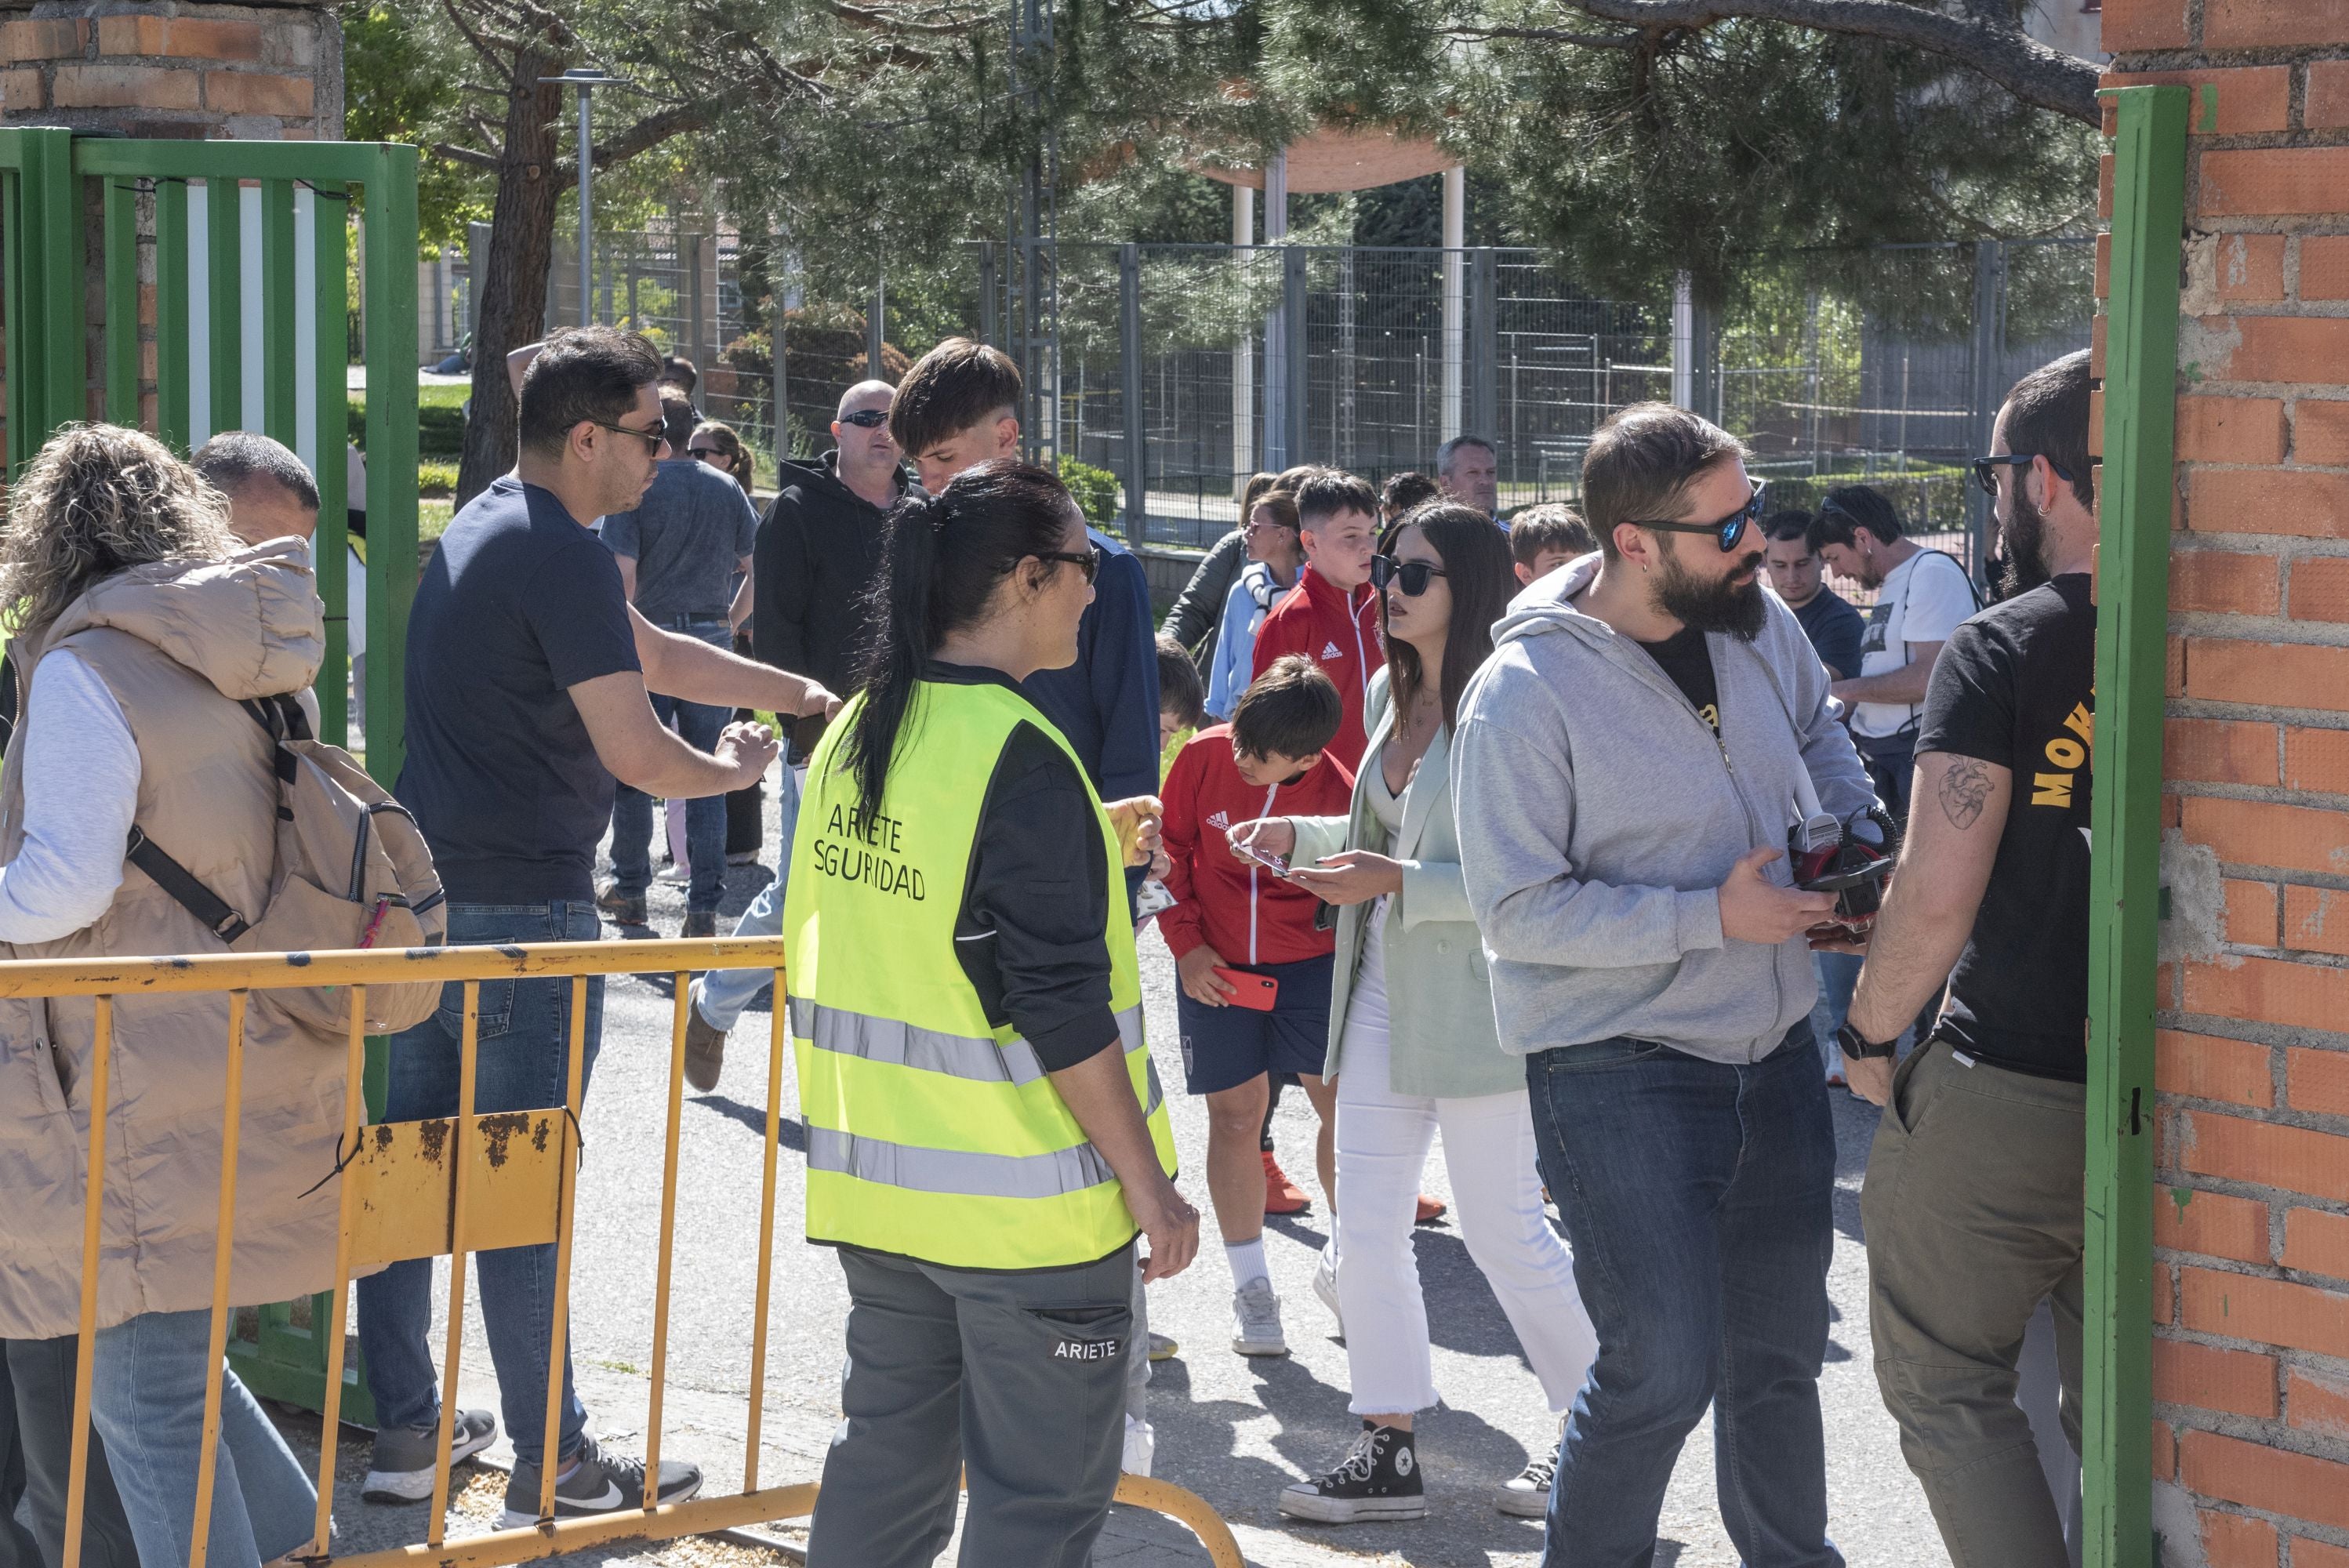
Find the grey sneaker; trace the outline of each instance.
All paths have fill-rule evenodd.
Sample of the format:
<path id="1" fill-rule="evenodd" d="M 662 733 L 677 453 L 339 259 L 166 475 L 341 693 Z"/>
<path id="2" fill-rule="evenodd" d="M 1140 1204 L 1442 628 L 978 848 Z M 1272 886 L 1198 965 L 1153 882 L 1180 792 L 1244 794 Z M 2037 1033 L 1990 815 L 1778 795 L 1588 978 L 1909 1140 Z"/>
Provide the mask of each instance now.
<path id="1" fill-rule="evenodd" d="M 727 1033 L 707 1023 L 699 1013 L 697 1006 L 688 1006 L 685 1039 L 685 1073 L 688 1083 L 698 1092 L 708 1093 L 715 1089 L 721 1077 Z"/>
<path id="2" fill-rule="evenodd" d="M 1278 1300 L 1268 1279 L 1254 1279 L 1234 1294 L 1235 1329 L 1232 1344 L 1236 1353 L 1249 1357 L 1284 1357 L 1289 1354 L 1283 1331 Z"/>
<path id="3" fill-rule="evenodd" d="M 646 1467 L 641 1460 L 604 1454 L 591 1438 L 584 1438 L 571 1475 L 558 1479 L 554 1491 L 554 1517 L 561 1519 L 640 1509 L 645 1505 Z M 516 1462 L 506 1494 L 502 1528 L 527 1528 L 536 1524 L 541 1480 L 538 1466 Z M 697 1495 L 704 1481 L 699 1467 L 684 1461 L 663 1460 L 656 1505 L 685 1501 Z"/>
<path id="4" fill-rule="evenodd" d="M 1531 1459 L 1521 1472 L 1500 1486 L 1494 1496 L 1496 1508 L 1502 1514 L 1522 1518 L 1546 1518 L 1564 1433 L 1564 1421 L 1561 1418 L 1557 1444 L 1553 1444 L 1547 1452 Z"/>
<path id="5" fill-rule="evenodd" d="M 437 1425 L 419 1428 L 389 1427 L 377 1432 L 361 1494 L 364 1501 L 379 1504 L 402 1504 L 427 1501 L 432 1494 L 439 1434 Z M 457 1410 L 451 1438 L 451 1467 L 489 1447 L 495 1438 L 498 1425 L 491 1412 L 475 1409 Z"/>
<path id="6" fill-rule="evenodd" d="M 1326 1245 L 1319 1255 L 1312 1283 L 1316 1295 L 1330 1313 L 1336 1326 L 1337 1336 L 1343 1340 L 1345 1333 L 1333 1256 Z"/>

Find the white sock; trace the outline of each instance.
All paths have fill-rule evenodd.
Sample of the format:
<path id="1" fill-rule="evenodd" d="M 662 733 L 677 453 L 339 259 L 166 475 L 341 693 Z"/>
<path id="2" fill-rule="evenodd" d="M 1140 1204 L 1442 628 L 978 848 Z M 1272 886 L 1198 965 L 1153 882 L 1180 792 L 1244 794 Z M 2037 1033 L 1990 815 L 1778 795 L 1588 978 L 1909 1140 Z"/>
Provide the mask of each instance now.
<path id="1" fill-rule="evenodd" d="M 1242 1289 L 1254 1280 L 1268 1280 L 1269 1273 L 1262 1239 L 1260 1235 L 1257 1239 L 1239 1243 L 1225 1243 L 1225 1249 L 1232 1272 L 1236 1290 Z"/>

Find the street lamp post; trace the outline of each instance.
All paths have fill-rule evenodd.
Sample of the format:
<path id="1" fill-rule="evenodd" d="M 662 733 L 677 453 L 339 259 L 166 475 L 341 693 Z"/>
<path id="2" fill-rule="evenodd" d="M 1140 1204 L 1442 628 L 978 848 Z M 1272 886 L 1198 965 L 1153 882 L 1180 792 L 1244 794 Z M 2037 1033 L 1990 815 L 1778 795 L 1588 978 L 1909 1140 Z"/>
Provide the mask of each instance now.
<path id="1" fill-rule="evenodd" d="M 577 118 L 576 147 L 579 219 L 578 222 L 579 319 L 582 325 L 593 325 L 591 178 L 592 174 L 591 98 L 595 86 L 627 85 L 625 77 L 612 76 L 595 67 L 574 67 L 558 77 L 538 78 L 542 84 L 569 85 L 577 88 Z"/>

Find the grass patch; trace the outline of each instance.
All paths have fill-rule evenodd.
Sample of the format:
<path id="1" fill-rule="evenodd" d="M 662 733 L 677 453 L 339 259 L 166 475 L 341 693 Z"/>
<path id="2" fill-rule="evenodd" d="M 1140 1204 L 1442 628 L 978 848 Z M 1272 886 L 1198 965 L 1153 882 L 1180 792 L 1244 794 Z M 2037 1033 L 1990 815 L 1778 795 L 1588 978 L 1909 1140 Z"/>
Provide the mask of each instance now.
<path id="1" fill-rule="evenodd" d="M 446 531 L 453 518 L 454 507 L 452 497 L 444 496 L 436 498 L 423 498 L 419 500 L 418 532 L 419 540 L 436 540 Z"/>
<path id="2" fill-rule="evenodd" d="M 420 457 L 455 459 L 460 454 L 463 423 L 461 407 L 470 395 L 470 387 L 454 385 L 419 387 L 419 448 Z M 366 444 L 366 395 L 356 392 L 347 397 L 350 439 L 364 451 Z"/>
<path id="3" fill-rule="evenodd" d="M 426 496 L 442 495 L 453 491 L 458 480 L 459 463 L 453 459 L 425 459 L 419 461 L 418 486 L 420 494 Z"/>

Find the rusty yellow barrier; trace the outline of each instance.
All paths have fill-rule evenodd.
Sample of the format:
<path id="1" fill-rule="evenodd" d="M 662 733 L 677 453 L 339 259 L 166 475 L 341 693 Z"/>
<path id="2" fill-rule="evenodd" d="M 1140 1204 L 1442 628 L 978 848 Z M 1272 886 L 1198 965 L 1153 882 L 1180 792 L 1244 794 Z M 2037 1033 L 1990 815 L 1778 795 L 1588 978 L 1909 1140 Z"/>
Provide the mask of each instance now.
<path id="1" fill-rule="evenodd" d="M 665 1539 L 806 1515 L 814 1508 L 814 1483 L 760 1488 L 759 1470 L 786 1036 L 780 938 L 718 939 L 0 963 L 0 997 L 95 997 L 78 1365 L 63 1565 L 78 1568 L 86 1489 L 115 998 L 129 995 L 225 991 L 230 999 L 219 1214 L 211 1314 L 211 1360 L 189 1568 L 203 1568 L 216 1469 L 233 1250 L 247 995 L 295 986 L 353 986 L 347 1054 L 347 1077 L 335 1278 L 329 1314 L 317 1509 L 308 1561 L 327 1562 L 350 1280 L 355 1269 L 443 1253 L 451 1259 L 443 1387 L 431 1510 L 424 1542 L 333 1560 L 348 1568 L 497 1568 L 619 1539 Z M 589 975 L 664 972 L 675 982 L 647 1448 L 647 1491 L 642 1510 L 562 1521 L 554 1516 L 554 1464 L 543 1465 L 536 1525 L 445 1541 L 467 1253 L 551 1242 L 557 1249 L 543 1452 L 557 1452 Z M 660 1449 L 690 974 L 714 968 L 773 968 L 777 996 L 771 1030 L 745 1470 L 740 1494 L 654 1505 Z M 365 1124 L 361 1094 L 366 985 L 415 981 L 461 982 L 463 1000 L 458 1115 L 419 1122 Z M 564 1106 L 533 1111 L 476 1115 L 479 989 L 483 979 L 569 978 L 573 990 Z M 1243 1568 L 1230 1529 L 1201 1498 L 1164 1481 L 1124 1476 L 1117 1500 L 1170 1516 L 1193 1530 L 1216 1568 Z"/>

